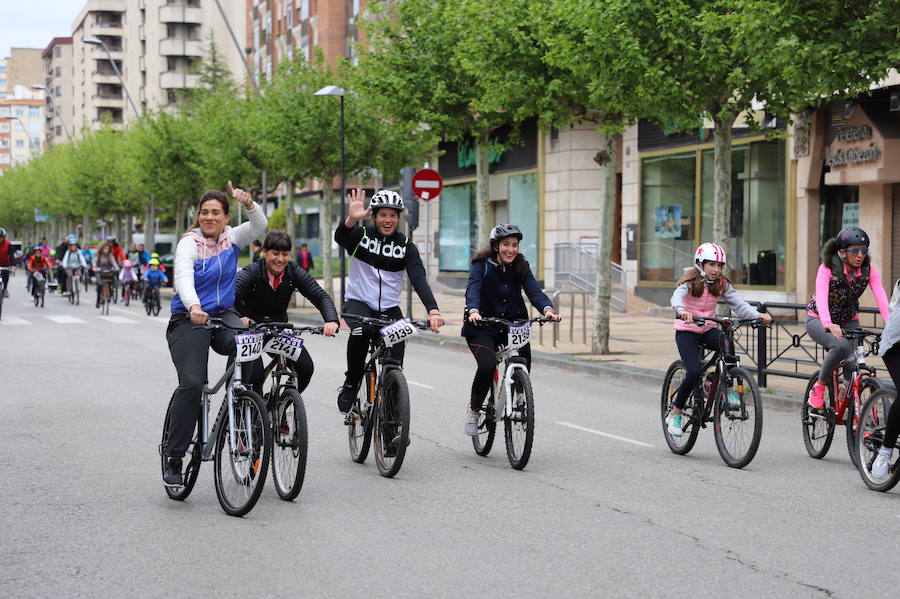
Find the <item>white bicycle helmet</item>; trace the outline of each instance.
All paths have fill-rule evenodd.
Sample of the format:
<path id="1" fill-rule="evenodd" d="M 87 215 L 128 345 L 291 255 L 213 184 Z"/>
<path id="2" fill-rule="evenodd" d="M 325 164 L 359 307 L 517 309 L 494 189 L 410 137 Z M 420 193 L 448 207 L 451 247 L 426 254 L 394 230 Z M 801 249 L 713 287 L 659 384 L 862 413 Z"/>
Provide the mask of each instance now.
<path id="1" fill-rule="evenodd" d="M 726 254 L 723 248 L 716 244 L 712 243 L 704 243 L 696 249 L 694 263 L 696 268 L 702 273 L 704 273 L 702 264 L 706 261 L 720 262 L 724 265 L 726 262 Z"/>
<path id="2" fill-rule="evenodd" d="M 370 201 L 369 206 L 373 213 L 382 208 L 391 208 L 401 212 L 405 212 L 405 206 L 402 196 L 397 192 L 389 190 L 380 190 L 374 194 Z"/>

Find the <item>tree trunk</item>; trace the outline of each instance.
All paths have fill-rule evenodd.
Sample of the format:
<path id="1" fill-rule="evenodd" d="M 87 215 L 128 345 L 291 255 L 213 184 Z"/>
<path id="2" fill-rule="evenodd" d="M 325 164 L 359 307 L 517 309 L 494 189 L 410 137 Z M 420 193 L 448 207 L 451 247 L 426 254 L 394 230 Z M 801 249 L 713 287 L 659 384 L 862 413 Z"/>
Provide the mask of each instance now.
<path id="1" fill-rule="evenodd" d="M 323 192 L 323 200 L 320 206 L 320 213 L 319 224 L 321 245 L 322 283 L 323 288 L 340 310 L 342 298 L 336 298 L 333 285 L 332 260 L 332 237 L 333 233 L 332 224 L 333 200 L 333 190 L 331 186 L 334 177 L 324 177 L 325 185 Z"/>
<path id="2" fill-rule="evenodd" d="M 176 237 L 186 232 L 188 228 L 184 226 L 185 218 L 185 205 L 183 200 L 179 199 L 180 200 L 176 200 L 176 217 L 175 221 L 176 233 Z"/>
<path id="3" fill-rule="evenodd" d="M 489 214 L 490 197 L 489 190 L 489 154 L 486 144 L 479 142 L 476 147 L 476 196 L 475 201 L 476 205 L 475 216 L 476 240 L 476 248 L 471 248 L 473 252 L 488 245 L 491 226 Z"/>
<path id="4" fill-rule="evenodd" d="M 155 199 L 153 195 L 150 195 L 149 200 L 146 206 L 144 222 L 144 228 L 145 250 L 151 253 L 155 251 L 155 222 L 156 218 L 155 203 Z"/>
<path id="5" fill-rule="evenodd" d="M 92 236 L 91 231 L 90 220 L 88 215 L 84 214 L 82 217 L 82 231 L 81 235 L 82 245 L 87 244 L 90 240 Z"/>
<path id="6" fill-rule="evenodd" d="M 730 227 L 732 184 L 732 164 L 731 159 L 732 137 L 732 126 L 735 120 L 734 116 L 714 116 L 715 131 L 714 160 L 714 196 L 712 241 L 722 247 L 728 256 L 732 249 L 729 242 L 731 235 Z M 729 314 L 727 305 L 720 305 L 716 311 L 721 315 Z M 722 275 L 726 275 L 728 270 L 726 266 Z"/>
<path id="7" fill-rule="evenodd" d="M 615 135 L 599 134 L 600 149 L 594 159 L 601 168 L 600 191 L 601 218 L 595 267 L 597 275 L 597 282 L 594 300 L 592 339 L 592 353 L 608 354 L 610 331 L 609 327 L 610 303 L 612 284 L 611 258 L 613 249 L 614 238 L 616 195 L 616 150 Z"/>
<path id="8" fill-rule="evenodd" d="M 285 206 L 286 232 L 292 241 L 296 244 L 295 239 L 295 222 L 294 199 L 294 183 L 293 179 L 289 178 L 284 182 L 286 187 L 284 204 Z M 293 259 L 293 252 L 291 252 L 291 256 Z"/>

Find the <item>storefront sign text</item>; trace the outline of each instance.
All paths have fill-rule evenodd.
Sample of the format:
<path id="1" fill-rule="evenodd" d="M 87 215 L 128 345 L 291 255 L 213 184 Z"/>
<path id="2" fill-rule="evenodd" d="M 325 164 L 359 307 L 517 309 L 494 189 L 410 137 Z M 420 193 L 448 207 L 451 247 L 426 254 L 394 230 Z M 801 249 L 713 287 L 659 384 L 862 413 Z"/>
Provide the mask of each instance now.
<path id="1" fill-rule="evenodd" d="M 879 160 L 881 153 L 880 148 L 873 142 L 866 148 L 856 148 L 840 149 L 833 153 L 829 152 L 826 153 L 825 162 L 828 167 L 844 166 L 865 162 L 873 162 Z"/>
<path id="2" fill-rule="evenodd" d="M 841 126 L 837 128 L 837 133 L 836 140 L 840 142 L 850 142 L 872 138 L 872 128 L 866 125 L 862 125 L 860 126 Z"/>

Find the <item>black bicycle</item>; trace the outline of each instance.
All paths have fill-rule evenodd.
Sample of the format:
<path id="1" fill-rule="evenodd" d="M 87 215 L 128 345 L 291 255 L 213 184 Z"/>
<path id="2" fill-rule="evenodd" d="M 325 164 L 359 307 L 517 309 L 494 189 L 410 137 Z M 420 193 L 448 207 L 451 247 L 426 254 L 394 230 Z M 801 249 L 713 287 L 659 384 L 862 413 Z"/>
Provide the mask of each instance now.
<path id="1" fill-rule="evenodd" d="M 2 307 L 3 303 L 6 293 L 6 288 L 3 282 L 2 274 L 4 271 L 9 272 L 11 268 L 7 267 L 0 267 L 0 317 L 2 317 Z"/>
<path id="2" fill-rule="evenodd" d="M 893 387 L 885 387 L 876 391 L 866 400 L 861 409 L 858 421 L 858 430 L 860 434 L 856 434 L 855 441 L 856 465 L 863 481 L 870 489 L 885 492 L 893 488 L 900 480 L 900 460 L 896 451 L 892 453 L 889 470 L 887 476 L 883 478 L 876 477 L 872 472 L 872 465 L 883 443 L 887 425 L 889 412 L 897 396 L 896 391 Z"/>
<path id="3" fill-rule="evenodd" d="M 713 421 L 717 448 L 724 462 L 733 468 L 743 468 L 752 461 L 758 449 L 763 427 L 763 408 L 756 380 L 751 373 L 741 366 L 735 351 L 734 337 L 736 328 L 747 324 L 752 327 L 765 326 L 760 319 L 705 318 L 695 317 L 693 323 L 702 326 L 709 322 L 716 323 L 723 332 L 720 347 L 707 348 L 711 353 L 702 363 L 700 380 L 688 399 L 682 412 L 683 434 L 680 438 L 670 434 L 665 420 L 673 407 L 676 393 L 686 373 L 682 360 L 677 360 L 670 365 L 666 373 L 661 393 L 661 417 L 664 436 L 667 444 L 672 452 L 681 455 L 687 454 L 693 448 L 700 430 Z"/>
<path id="4" fill-rule="evenodd" d="M 255 324 L 255 329 L 265 331 L 266 340 L 262 351 L 274 357 L 264 369 L 264 378 L 271 380 L 271 386 L 263 396 L 269 411 L 273 441 L 272 462 L 273 482 L 279 497 L 287 501 L 295 499 L 300 492 L 304 481 L 307 460 L 308 440 L 307 419 L 304 402 L 297 386 L 297 377 L 289 361 L 295 361 L 300 357 L 303 347 L 302 333 L 323 334 L 323 327 L 300 327 L 287 322 L 267 322 Z"/>
<path id="5" fill-rule="evenodd" d="M 45 276 L 42 272 L 37 271 L 33 273 L 31 289 L 32 298 L 35 306 L 43 307 L 44 305 L 47 281 Z"/>
<path id="6" fill-rule="evenodd" d="M 160 294 L 158 285 L 150 285 L 147 291 L 147 297 L 144 306 L 147 315 L 157 316 L 160 311 Z"/>
<path id="7" fill-rule="evenodd" d="M 230 327 L 221 319 L 211 317 L 204 328 L 211 330 L 235 330 L 236 359 L 229 363 L 223 375 L 213 387 L 204 386 L 195 432 L 186 454 L 187 462 L 183 472 L 183 486 L 165 486 L 166 492 L 171 499 L 182 501 L 189 496 L 196 482 L 201 462 L 215 461 L 215 486 L 217 497 L 223 510 L 231 516 L 243 516 L 251 510 L 259 498 L 266 477 L 272 442 L 267 408 L 259 395 L 245 386 L 242 380 L 242 368 L 235 366 L 256 360 L 261 354 L 264 334 L 258 331 Z M 225 395 L 211 433 L 209 429 L 210 397 L 218 392 L 225 385 Z M 159 451 L 163 474 L 165 476 L 171 400 L 165 418 Z"/>
<path id="8" fill-rule="evenodd" d="M 363 463 L 368 454 L 374 431 L 375 460 L 380 474 L 385 477 L 393 477 L 401 468 L 409 440 L 410 424 L 410 410 L 408 386 L 400 362 L 389 355 L 388 348 L 416 334 L 418 330 L 429 329 L 428 321 L 401 319 L 396 320 L 341 314 L 355 330 L 351 334 L 370 333 L 369 353 L 363 380 L 353 405 L 345 417 L 351 458 L 355 463 Z"/>

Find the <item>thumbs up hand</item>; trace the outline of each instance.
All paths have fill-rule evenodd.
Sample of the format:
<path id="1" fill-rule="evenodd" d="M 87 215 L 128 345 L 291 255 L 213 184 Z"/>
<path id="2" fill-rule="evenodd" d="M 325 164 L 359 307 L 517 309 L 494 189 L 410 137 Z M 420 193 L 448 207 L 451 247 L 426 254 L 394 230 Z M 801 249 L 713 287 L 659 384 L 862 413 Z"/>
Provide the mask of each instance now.
<path id="1" fill-rule="evenodd" d="M 239 188 L 234 188 L 231 181 L 229 181 L 227 189 L 231 195 L 248 209 L 253 208 L 253 199 L 249 193 Z"/>

